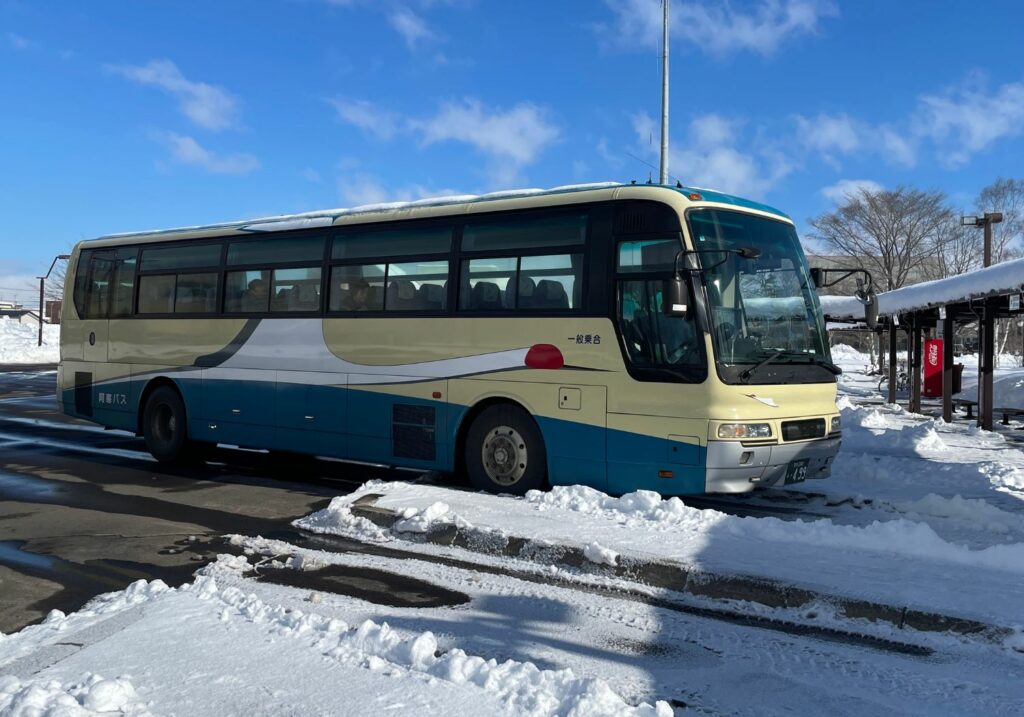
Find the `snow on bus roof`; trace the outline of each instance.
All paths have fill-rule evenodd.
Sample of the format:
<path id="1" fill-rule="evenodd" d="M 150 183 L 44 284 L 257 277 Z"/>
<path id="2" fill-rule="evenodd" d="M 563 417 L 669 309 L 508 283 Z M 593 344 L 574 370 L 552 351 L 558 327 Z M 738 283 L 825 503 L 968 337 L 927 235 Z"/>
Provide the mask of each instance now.
<path id="1" fill-rule="evenodd" d="M 963 302 L 973 299 L 1007 294 L 1024 291 L 1024 259 L 1016 259 L 959 275 L 912 285 L 879 294 L 878 299 L 879 314 L 884 315 L 898 314 Z M 820 296 L 823 313 L 832 318 L 864 318 L 863 305 L 853 297 L 843 296 Z"/>
<path id="2" fill-rule="evenodd" d="M 416 200 L 375 203 L 346 208 L 335 208 L 288 215 L 279 215 L 203 225 L 197 225 L 174 228 L 127 232 L 105 235 L 100 239 L 107 239 L 170 233 L 232 228 L 247 231 L 277 231 L 330 225 L 338 217 L 359 214 L 392 211 L 401 209 L 439 206 L 513 198 L 613 188 L 626 186 L 618 182 L 597 182 L 584 184 L 565 185 L 548 189 L 533 188 L 502 190 L 480 195 L 454 195 L 424 198 Z"/>
<path id="3" fill-rule="evenodd" d="M 564 185 L 547 189 L 533 188 L 502 190 L 479 195 L 466 194 L 434 197 L 408 201 L 374 203 L 355 207 L 327 209 L 287 215 L 279 215 L 211 224 L 107 234 L 98 239 L 110 239 L 226 229 L 255 232 L 266 231 L 280 231 L 329 226 L 339 217 L 412 208 L 435 207 L 457 204 L 489 201 L 624 187 L 650 187 L 667 188 L 685 195 L 694 192 L 699 192 L 705 201 L 723 203 L 770 213 L 789 219 L 788 215 L 770 206 L 714 190 L 694 187 L 681 187 L 666 185 L 627 184 L 609 181 L 605 182 Z"/>

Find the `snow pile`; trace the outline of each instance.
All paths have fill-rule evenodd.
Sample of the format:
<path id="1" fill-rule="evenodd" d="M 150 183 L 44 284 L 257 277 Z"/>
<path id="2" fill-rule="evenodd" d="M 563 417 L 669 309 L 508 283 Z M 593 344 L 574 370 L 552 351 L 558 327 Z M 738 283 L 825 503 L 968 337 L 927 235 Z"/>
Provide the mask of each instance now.
<path id="1" fill-rule="evenodd" d="M 869 354 L 863 353 L 852 347 L 845 344 L 836 344 L 829 347 L 833 362 L 839 365 L 855 365 L 861 367 L 871 365 L 871 358 Z"/>
<path id="2" fill-rule="evenodd" d="M 1016 408 L 1024 410 L 1024 368 L 995 368 L 993 379 L 993 394 L 996 408 Z M 978 378 L 976 370 L 969 372 L 965 369 L 962 379 L 962 391 L 954 395 L 954 398 L 974 401 L 978 401 Z"/>
<path id="3" fill-rule="evenodd" d="M 466 527 L 471 527 L 463 521 L 459 521 L 458 516 L 451 514 L 449 504 L 439 501 L 432 504 L 423 510 L 413 507 L 408 508 L 401 513 L 401 518 L 392 526 L 392 530 L 398 532 L 427 533 L 436 524 L 447 524 L 454 523 Z"/>
<path id="4" fill-rule="evenodd" d="M 971 527 L 979 527 L 990 532 L 1000 534 L 1009 534 L 1011 530 L 1024 531 L 1024 515 L 1018 515 L 1001 509 L 982 499 L 968 499 L 958 495 L 946 497 L 930 493 L 921 499 L 897 505 L 898 510 L 912 518 L 920 516 L 939 517 L 955 521 Z"/>
<path id="5" fill-rule="evenodd" d="M 88 673 L 80 681 L 67 685 L 55 680 L 30 680 L 23 682 L 12 676 L 0 677 L 0 715 L 12 717 L 86 717 L 93 715 L 136 717 L 147 717 L 151 714 L 144 702 L 140 701 L 133 686 L 127 678 L 105 679 L 100 675 Z"/>
<path id="6" fill-rule="evenodd" d="M 841 408 L 843 427 L 843 450 L 848 453 L 853 451 L 875 454 L 897 455 L 904 454 L 925 456 L 931 453 L 947 451 L 949 448 L 937 431 L 935 421 L 929 420 L 922 423 L 895 426 L 891 423 L 886 413 L 879 409 L 855 407 L 848 400 Z"/>
<path id="7" fill-rule="evenodd" d="M 426 631 L 412 637 L 402 637 L 387 625 L 365 620 L 356 628 L 341 620 L 265 603 L 256 596 L 233 587 L 218 589 L 212 577 L 198 577 L 192 589 L 206 599 L 214 599 L 222 603 L 221 620 L 227 622 L 240 618 L 270 628 L 275 634 L 314 642 L 317 650 L 331 659 L 398 677 L 411 673 L 461 685 L 469 685 L 497 695 L 506 705 L 523 714 L 599 717 L 608 716 L 667 717 L 673 713 L 667 703 L 629 705 L 602 680 L 576 677 L 572 670 L 542 670 L 531 663 L 508 660 L 503 662 L 470 655 L 459 649 L 443 650 L 432 632 Z"/>
<path id="8" fill-rule="evenodd" d="M 556 509 L 592 516 L 598 516 L 624 527 L 640 527 L 659 530 L 670 530 L 674 528 L 697 530 L 708 528 L 721 520 L 724 514 L 689 507 L 678 497 L 664 499 L 655 491 L 641 490 L 615 498 L 590 487 L 575 485 L 553 487 L 548 491 L 529 491 L 524 498 L 525 503 L 540 511 Z"/>
<path id="9" fill-rule="evenodd" d="M 597 541 L 593 541 L 586 544 L 583 549 L 584 558 L 594 563 L 608 565 L 614 567 L 618 564 L 619 554 L 616 552 L 603 546 Z"/>
<path id="10" fill-rule="evenodd" d="M 293 522 L 293 526 L 319 534 L 343 534 L 358 540 L 369 542 L 385 542 L 391 539 L 390 535 L 381 529 L 370 520 L 353 514 L 351 510 L 351 502 L 344 497 L 333 498 L 327 508 Z"/>
<path id="11" fill-rule="evenodd" d="M 0 321 L 0 364 L 25 364 L 58 363 L 60 353 L 60 326 L 44 325 L 43 346 L 38 346 L 38 326 L 25 324 L 4 316 Z"/>

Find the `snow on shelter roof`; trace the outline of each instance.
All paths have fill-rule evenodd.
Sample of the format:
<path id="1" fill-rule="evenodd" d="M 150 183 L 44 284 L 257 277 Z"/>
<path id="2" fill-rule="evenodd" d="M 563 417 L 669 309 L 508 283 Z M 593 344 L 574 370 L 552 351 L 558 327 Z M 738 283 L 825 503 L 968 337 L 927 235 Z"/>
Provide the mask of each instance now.
<path id="1" fill-rule="evenodd" d="M 879 314 L 903 313 L 967 301 L 971 299 L 1008 294 L 1024 290 L 1024 259 L 1017 259 L 947 278 L 917 284 L 886 292 L 879 296 Z"/>
<path id="2" fill-rule="evenodd" d="M 393 211 L 404 209 L 448 206 L 461 204 L 589 191 L 605 189 L 650 187 L 677 191 L 685 196 L 693 192 L 700 193 L 703 201 L 722 203 L 774 214 L 788 220 L 788 215 L 772 207 L 739 197 L 707 189 L 664 185 L 626 184 L 615 182 L 599 182 L 595 183 L 567 185 L 546 189 L 533 188 L 504 190 L 478 195 L 456 195 L 435 197 L 409 201 L 376 203 L 348 208 L 327 209 L 288 215 L 280 215 L 211 224 L 109 234 L 96 238 L 102 240 L 170 234 L 227 230 L 254 232 L 304 229 L 332 225 L 339 217 Z"/>
<path id="3" fill-rule="evenodd" d="M 898 314 L 964 302 L 974 299 L 1008 294 L 1024 291 L 1024 259 L 1016 259 L 955 276 L 912 285 L 879 294 L 877 298 L 880 315 Z M 823 312 L 831 318 L 864 318 L 863 305 L 852 297 L 838 296 L 820 296 Z"/>

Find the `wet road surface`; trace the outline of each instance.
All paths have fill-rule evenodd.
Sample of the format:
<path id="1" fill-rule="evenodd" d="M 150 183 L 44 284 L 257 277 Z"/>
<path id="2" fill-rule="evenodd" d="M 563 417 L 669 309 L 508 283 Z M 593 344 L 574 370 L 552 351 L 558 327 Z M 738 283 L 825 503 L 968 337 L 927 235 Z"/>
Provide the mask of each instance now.
<path id="1" fill-rule="evenodd" d="M 294 534 L 290 521 L 326 506 L 331 497 L 350 492 L 371 478 L 408 479 L 410 474 L 369 466 L 311 459 L 277 459 L 265 453 L 220 448 L 209 464 L 195 467 L 168 467 L 151 460 L 141 439 L 61 415 L 54 398 L 55 370 L 0 370 L 0 632 L 8 633 L 42 619 L 51 610 L 73 611 L 97 594 L 123 588 L 137 579 L 161 579 L 173 586 L 189 581 L 195 570 L 228 548 L 220 537 L 231 534 L 260 535 L 269 538 Z M 393 601 L 396 594 L 426 604 L 458 604 L 462 596 L 399 576 L 368 573 L 318 576 L 333 585 L 333 591 Z"/>

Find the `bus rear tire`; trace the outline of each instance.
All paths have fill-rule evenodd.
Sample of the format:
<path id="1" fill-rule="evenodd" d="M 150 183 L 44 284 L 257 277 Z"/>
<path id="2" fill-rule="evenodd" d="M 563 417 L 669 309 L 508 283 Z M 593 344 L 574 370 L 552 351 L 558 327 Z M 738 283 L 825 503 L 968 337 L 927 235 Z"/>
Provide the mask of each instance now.
<path id="1" fill-rule="evenodd" d="M 181 463 L 193 458 L 202 452 L 193 450 L 194 446 L 188 439 L 186 407 L 179 393 L 166 385 L 155 389 L 146 401 L 143 417 L 144 438 L 148 452 L 161 463 Z"/>
<path id="2" fill-rule="evenodd" d="M 507 493 L 523 496 L 528 490 L 543 489 L 547 484 L 546 451 L 540 430 L 533 418 L 521 408 L 507 404 L 489 406 L 474 420 L 467 433 L 465 445 L 465 464 L 469 480 L 476 489 L 492 493 Z"/>

